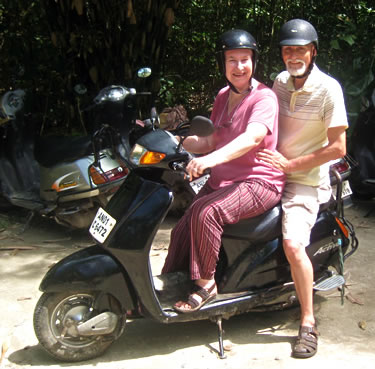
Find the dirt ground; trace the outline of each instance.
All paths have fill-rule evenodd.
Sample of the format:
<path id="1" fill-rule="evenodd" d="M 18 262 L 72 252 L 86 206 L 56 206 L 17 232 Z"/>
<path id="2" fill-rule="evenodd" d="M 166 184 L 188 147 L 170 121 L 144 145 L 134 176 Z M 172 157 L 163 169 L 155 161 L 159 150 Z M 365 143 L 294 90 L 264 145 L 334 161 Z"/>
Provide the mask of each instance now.
<path id="1" fill-rule="evenodd" d="M 18 209 L 0 210 L 0 293 L 1 299 L 0 336 L 1 353 L 0 368 L 36 368 L 50 369 L 62 367 L 77 368 L 135 369 L 140 368 L 186 369 L 221 368 L 300 368 L 302 364 L 304 369 L 337 365 L 340 369 L 351 368 L 363 369 L 374 368 L 375 350 L 375 246 L 375 203 L 357 202 L 345 212 L 347 217 L 355 226 L 360 245 L 358 250 L 345 264 L 347 286 L 344 305 L 337 290 L 317 294 L 314 305 L 320 334 L 318 354 L 313 358 L 301 361 L 290 357 L 291 345 L 295 338 L 299 314 L 298 308 L 281 312 L 245 314 L 223 321 L 227 359 L 220 360 L 217 354 L 217 327 L 209 321 L 166 325 L 143 319 L 129 321 L 121 338 L 102 356 L 94 360 L 72 364 L 58 362 L 47 354 L 38 344 L 32 325 L 33 311 L 40 294 L 39 283 L 49 267 L 66 255 L 92 244 L 86 231 L 70 231 L 42 218 L 35 218 L 28 229 L 21 233 L 28 213 Z M 151 255 L 154 274 L 158 274 L 165 256 L 173 219 L 167 219 L 157 236 Z"/>

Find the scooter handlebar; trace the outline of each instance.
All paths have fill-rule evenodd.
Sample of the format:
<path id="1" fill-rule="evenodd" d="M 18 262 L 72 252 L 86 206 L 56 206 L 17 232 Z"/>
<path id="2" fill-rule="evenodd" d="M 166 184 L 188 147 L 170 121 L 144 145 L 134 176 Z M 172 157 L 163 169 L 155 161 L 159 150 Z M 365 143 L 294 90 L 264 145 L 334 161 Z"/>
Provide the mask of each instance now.
<path id="1" fill-rule="evenodd" d="M 181 163 L 173 163 L 172 166 L 173 170 L 180 171 L 184 173 L 186 177 L 187 180 L 190 180 L 190 176 L 187 171 L 186 168 L 186 163 L 184 162 L 185 163 L 179 162 Z M 206 168 L 208 169 L 205 169 L 202 175 L 203 176 L 204 176 L 211 173 L 211 169 L 210 168 Z M 189 161 L 193 158 L 189 152 L 190 159 Z"/>

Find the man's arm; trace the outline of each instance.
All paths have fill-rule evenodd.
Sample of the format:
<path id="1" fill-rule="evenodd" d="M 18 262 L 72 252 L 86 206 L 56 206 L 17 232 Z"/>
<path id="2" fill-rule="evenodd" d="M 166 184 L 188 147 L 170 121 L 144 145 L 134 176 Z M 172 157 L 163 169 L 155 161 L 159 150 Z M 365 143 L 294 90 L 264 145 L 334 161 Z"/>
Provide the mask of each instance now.
<path id="1" fill-rule="evenodd" d="M 330 161 L 343 157 L 346 153 L 346 126 L 341 126 L 339 127 L 329 128 L 327 132 L 328 141 L 328 145 L 314 152 L 295 159 L 289 160 L 288 170 L 287 173 L 312 169 Z"/>
<path id="2" fill-rule="evenodd" d="M 346 126 L 340 126 L 327 129 L 328 145 L 309 154 L 296 158 L 288 160 L 284 156 L 277 152 L 273 152 L 269 150 L 264 150 L 258 153 L 257 156 L 260 160 L 270 164 L 286 173 L 290 173 L 298 171 L 305 171 L 319 166 L 327 162 L 343 157 L 346 153 Z"/>

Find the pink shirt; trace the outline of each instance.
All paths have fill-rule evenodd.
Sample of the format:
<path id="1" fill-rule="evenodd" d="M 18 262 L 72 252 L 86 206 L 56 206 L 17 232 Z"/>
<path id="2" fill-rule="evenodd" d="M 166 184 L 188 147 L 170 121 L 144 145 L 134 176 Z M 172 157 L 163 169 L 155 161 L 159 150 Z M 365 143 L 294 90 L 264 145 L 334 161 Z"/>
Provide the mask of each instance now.
<path id="1" fill-rule="evenodd" d="M 228 116 L 227 104 L 229 96 L 229 86 L 220 90 L 215 100 L 211 115 L 211 119 L 215 125 L 214 139 L 216 143 L 216 150 L 226 145 L 246 130 L 247 125 L 255 122 L 263 124 L 267 127 L 268 133 L 260 145 L 240 157 L 212 168 L 209 182 L 210 188 L 217 189 L 233 183 L 247 180 L 257 178 L 261 179 L 275 185 L 278 191 L 282 191 L 284 186 L 285 178 L 284 173 L 270 165 L 264 163 L 257 159 L 255 155 L 256 151 L 264 149 L 275 150 L 277 145 L 278 129 L 278 105 L 277 98 L 274 92 L 263 84 L 259 84 L 235 107 Z"/>

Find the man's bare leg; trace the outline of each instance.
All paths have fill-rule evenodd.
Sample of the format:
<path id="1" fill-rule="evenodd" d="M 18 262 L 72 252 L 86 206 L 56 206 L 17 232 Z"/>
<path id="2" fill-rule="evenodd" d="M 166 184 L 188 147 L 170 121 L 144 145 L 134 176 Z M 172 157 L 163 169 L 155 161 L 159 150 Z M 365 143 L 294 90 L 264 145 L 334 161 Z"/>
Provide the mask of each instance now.
<path id="1" fill-rule="evenodd" d="M 310 259 L 306 253 L 305 248 L 298 243 L 294 242 L 291 240 L 284 240 L 283 244 L 285 253 L 291 268 L 291 272 L 301 307 L 301 325 L 311 327 L 315 325 L 315 321 L 313 309 L 313 268 Z"/>

